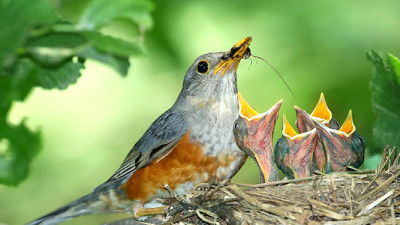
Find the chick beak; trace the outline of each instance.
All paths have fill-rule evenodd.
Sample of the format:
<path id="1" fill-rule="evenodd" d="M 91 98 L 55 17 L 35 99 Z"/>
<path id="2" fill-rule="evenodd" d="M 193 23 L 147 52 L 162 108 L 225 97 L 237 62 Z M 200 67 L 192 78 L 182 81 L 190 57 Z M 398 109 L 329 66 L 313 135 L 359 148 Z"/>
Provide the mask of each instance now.
<path id="1" fill-rule="evenodd" d="M 243 57 L 248 57 L 250 53 L 250 51 L 249 46 L 252 41 L 252 37 L 246 37 L 241 40 L 237 43 L 227 52 L 223 55 L 220 62 L 217 66 L 214 71 L 214 75 L 215 74 L 219 72 L 222 77 L 225 74 L 228 69 L 234 69 L 236 73 L 236 71 L 239 64 L 239 63 Z"/>
<path id="2" fill-rule="evenodd" d="M 353 110 L 350 110 L 348 115 L 345 121 L 339 130 L 341 132 L 343 132 L 346 137 L 348 137 L 354 133 L 356 129 L 356 128 L 353 122 L 352 111 Z"/>
<path id="3" fill-rule="evenodd" d="M 321 124 L 322 123 L 315 122 L 316 129 L 318 134 L 318 137 L 323 148 L 326 153 L 326 157 L 327 169 L 325 169 L 329 172 L 334 171 L 343 171 L 345 170 L 344 166 L 348 163 L 345 163 L 352 157 L 351 146 L 351 138 L 349 137 L 350 133 L 347 133 L 343 131 L 331 129 Z M 341 129 L 346 131 L 350 131 L 347 129 L 356 130 L 351 128 L 352 120 L 346 120 Z"/>
<path id="4" fill-rule="evenodd" d="M 301 133 L 310 131 L 315 128 L 314 122 L 309 114 L 300 108 L 296 106 L 295 105 L 296 115 L 297 115 L 296 124 L 298 128 Z M 314 151 L 314 161 L 316 168 L 314 169 L 317 169 L 323 172 L 325 171 L 326 161 L 326 154 L 321 143 L 318 142 Z M 336 120 L 332 120 L 329 122 L 333 122 Z"/>
<path id="5" fill-rule="evenodd" d="M 337 147 L 341 145 L 339 140 L 337 139 L 347 140 L 351 141 L 350 140 L 351 135 L 355 132 L 356 129 L 354 124 L 353 121 L 352 115 L 352 111 L 350 110 L 348 115 L 345 121 L 338 131 L 337 130 L 329 128 L 322 124 L 318 122 L 314 121 L 314 124 L 317 130 L 319 136 L 321 140 L 321 142 L 327 146 Z"/>
<path id="6" fill-rule="evenodd" d="M 291 163 L 295 179 L 300 178 L 308 177 L 312 175 L 312 163 L 315 149 L 318 142 L 318 135 L 315 129 L 309 132 L 300 139 L 298 141 L 292 148 L 291 151 L 293 151 L 291 159 Z"/>
<path id="7" fill-rule="evenodd" d="M 265 182 L 268 182 L 271 172 L 273 160 L 272 161 L 273 145 L 273 136 L 274 130 L 279 113 L 280 108 L 283 101 L 284 100 L 280 100 L 266 112 L 259 115 L 255 117 L 250 121 L 252 124 L 250 132 L 253 132 L 256 137 L 254 140 L 257 140 L 257 143 L 253 143 L 253 145 L 257 145 L 259 146 L 253 149 L 255 158 L 260 168 L 264 178 Z"/>
<path id="8" fill-rule="evenodd" d="M 272 165 L 273 139 L 273 135 L 276 122 L 279 115 L 279 111 L 283 100 L 279 101 L 267 111 L 261 114 L 258 114 L 242 97 L 239 92 L 238 95 L 240 106 L 240 117 L 244 119 L 246 123 L 248 130 L 248 139 L 250 147 L 249 148 L 252 152 L 254 158 L 259 167 L 264 178 L 264 182 L 268 182 L 271 172 Z"/>
<path id="9" fill-rule="evenodd" d="M 298 134 L 295 131 L 291 126 L 287 120 L 285 116 L 283 116 L 283 135 L 287 140 L 289 144 L 290 149 L 289 156 L 289 165 L 285 165 L 291 168 L 294 174 L 294 178 L 300 178 L 307 177 L 311 175 L 313 155 L 318 142 L 318 137 L 315 128 L 310 131 Z"/>
<path id="10" fill-rule="evenodd" d="M 332 114 L 328 107 L 323 93 L 321 92 L 320 98 L 315 108 L 311 114 L 311 115 L 315 121 L 317 121 L 323 124 L 329 123 L 332 117 Z"/>
<path id="11" fill-rule="evenodd" d="M 244 98 L 242 96 L 240 92 L 238 92 L 237 95 L 239 103 L 239 106 L 240 116 L 245 119 L 248 120 L 251 118 L 256 116 L 260 114 L 254 109 L 254 108 L 250 106 L 250 104 L 246 102 Z"/>
<path id="12" fill-rule="evenodd" d="M 296 106 L 295 105 L 295 109 L 297 117 L 296 121 L 296 125 L 298 128 L 300 133 L 304 133 L 305 132 L 310 131 L 315 127 L 312 119 L 309 114 L 300 108 Z"/>

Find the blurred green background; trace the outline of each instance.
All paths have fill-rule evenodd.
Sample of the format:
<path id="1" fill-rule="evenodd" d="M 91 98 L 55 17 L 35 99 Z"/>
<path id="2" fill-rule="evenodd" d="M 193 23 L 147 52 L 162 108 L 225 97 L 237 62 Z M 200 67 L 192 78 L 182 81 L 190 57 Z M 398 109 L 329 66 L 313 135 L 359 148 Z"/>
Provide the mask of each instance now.
<path id="1" fill-rule="evenodd" d="M 372 127 L 375 119 L 372 113 L 368 86 L 372 65 L 366 59 L 365 54 L 370 48 L 400 56 L 400 2 L 396 1 L 301 1 L 172 1 L 155 1 L 154 28 L 145 35 L 146 55 L 131 60 L 132 65 L 128 77 L 122 78 L 109 68 L 93 62 L 88 62 L 82 77 L 65 91 L 35 89 L 26 102 L 14 104 L 9 120 L 15 123 L 28 116 L 28 125 L 32 128 L 40 127 L 43 133 L 44 148 L 32 163 L 30 174 L 27 180 L 17 187 L 0 186 L 0 222 L 8 224 L 23 224 L 75 199 L 87 193 L 104 181 L 116 170 L 132 146 L 155 119 L 173 104 L 179 92 L 186 71 L 196 57 L 207 52 L 226 51 L 242 37 L 253 36 L 252 53 L 268 60 L 277 68 L 295 93 L 295 99 L 276 74 L 261 60 L 244 60 L 238 70 L 238 87 L 244 98 L 260 112 L 265 111 L 281 98 L 285 99 L 280 113 L 285 113 L 293 126 L 295 119 L 294 104 L 311 113 L 322 90 L 325 94 L 328 105 L 336 119 L 342 124 L 350 108 L 352 109 L 357 131 L 364 136 L 368 150 L 366 167 L 373 168 L 380 156 L 371 156 L 381 151 L 384 146 L 374 146 L 372 139 Z M 57 1 L 57 10 L 66 20 L 75 21 L 88 0 Z M 258 183 L 258 172 L 253 162 L 249 160 L 233 181 L 237 182 Z M 95 224 L 129 216 L 129 214 L 87 216 L 70 221 L 64 224 Z M 114 23 L 112 31 L 125 36 L 135 31 L 125 30 L 123 21 Z M 280 138 L 281 116 L 276 127 L 275 139 Z"/>

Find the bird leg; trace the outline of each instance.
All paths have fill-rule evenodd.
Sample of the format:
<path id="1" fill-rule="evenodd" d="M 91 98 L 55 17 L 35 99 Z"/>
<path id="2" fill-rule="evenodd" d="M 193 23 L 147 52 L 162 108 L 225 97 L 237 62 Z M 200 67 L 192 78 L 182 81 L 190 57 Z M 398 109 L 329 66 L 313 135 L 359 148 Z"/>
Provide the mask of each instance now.
<path id="1" fill-rule="evenodd" d="M 166 213 L 165 212 L 165 206 L 161 206 L 163 207 L 149 208 L 141 208 L 134 210 L 134 216 L 138 218 L 139 217 L 151 215 L 162 214 Z"/>

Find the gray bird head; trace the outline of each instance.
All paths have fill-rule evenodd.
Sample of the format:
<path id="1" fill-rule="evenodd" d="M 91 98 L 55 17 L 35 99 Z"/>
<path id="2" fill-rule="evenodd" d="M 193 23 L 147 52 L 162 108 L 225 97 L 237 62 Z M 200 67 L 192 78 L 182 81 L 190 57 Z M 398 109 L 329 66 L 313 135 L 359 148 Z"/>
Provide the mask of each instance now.
<path id="1" fill-rule="evenodd" d="M 187 101 L 177 101 L 189 105 L 195 103 L 196 106 L 201 106 L 206 104 L 207 102 L 215 100 L 219 101 L 223 100 L 224 95 L 228 95 L 231 97 L 232 93 L 237 93 L 236 70 L 242 58 L 248 58 L 250 55 L 250 51 L 249 46 L 252 40 L 252 37 L 247 37 L 236 43 L 228 52 L 218 52 L 205 54 L 198 57 L 187 71 L 181 92 L 179 97 Z"/>

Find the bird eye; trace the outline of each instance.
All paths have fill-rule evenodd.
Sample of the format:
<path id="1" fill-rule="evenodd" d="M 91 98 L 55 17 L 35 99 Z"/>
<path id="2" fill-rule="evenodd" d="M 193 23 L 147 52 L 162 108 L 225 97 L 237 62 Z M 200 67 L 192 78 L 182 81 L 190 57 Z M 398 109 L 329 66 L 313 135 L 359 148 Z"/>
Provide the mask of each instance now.
<path id="1" fill-rule="evenodd" d="M 235 133 L 236 132 L 242 135 L 247 135 L 248 133 L 248 129 L 245 122 L 242 118 L 238 118 L 234 123 L 233 129 Z"/>
<path id="2" fill-rule="evenodd" d="M 359 138 L 359 141 L 362 146 L 365 146 L 365 143 L 362 137 L 361 136 L 357 137 Z"/>
<path id="3" fill-rule="evenodd" d="M 209 63 L 206 61 L 203 60 L 201 61 L 197 64 L 197 68 L 198 72 L 204 74 L 208 72 L 209 68 Z"/>
<path id="4" fill-rule="evenodd" d="M 239 119 L 235 121 L 234 124 L 234 129 L 237 130 L 239 129 Z"/>
<path id="5" fill-rule="evenodd" d="M 278 139 L 276 143 L 275 148 L 281 148 L 282 142 L 281 138 L 279 139 Z"/>

